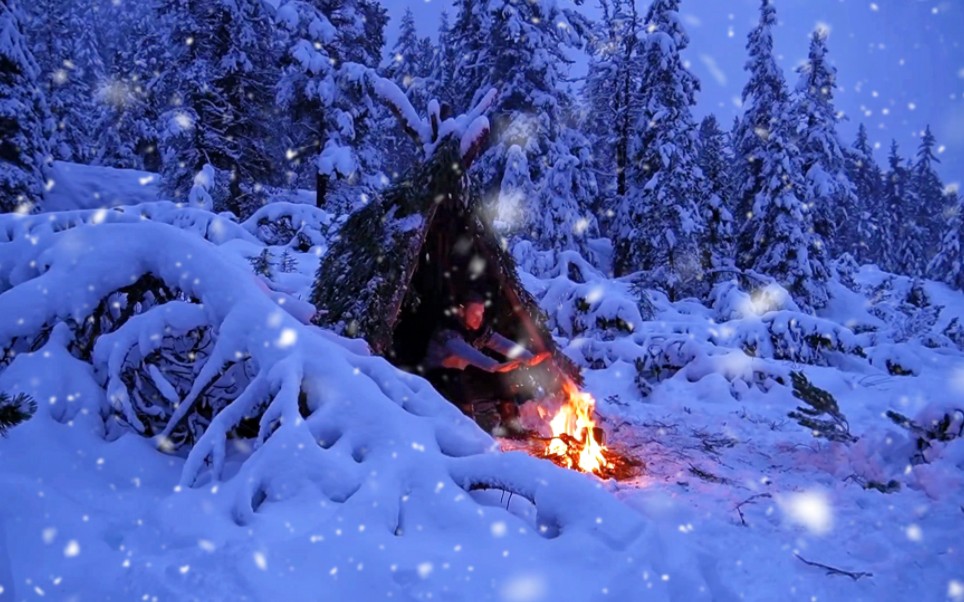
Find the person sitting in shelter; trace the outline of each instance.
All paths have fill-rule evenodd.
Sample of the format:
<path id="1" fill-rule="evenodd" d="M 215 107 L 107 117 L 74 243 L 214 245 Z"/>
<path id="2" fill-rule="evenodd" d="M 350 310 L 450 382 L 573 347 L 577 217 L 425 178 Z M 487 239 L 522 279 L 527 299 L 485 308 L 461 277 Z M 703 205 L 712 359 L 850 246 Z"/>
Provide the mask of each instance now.
<path id="1" fill-rule="evenodd" d="M 494 375 L 510 372 L 524 366 L 534 366 L 546 358 L 548 353 L 534 354 L 515 342 L 494 331 L 485 321 L 485 299 L 477 293 L 469 293 L 455 309 L 453 319 L 441 325 L 432 336 L 423 365 L 428 379 L 449 399 L 457 404 L 466 415 L 475 418 L 477 404 L 488 401 L 496 404 L 499 420 L 481 425 L 491 431 L 499 427 L 513 435 L 520 435 L 525 432 L 518 417 L 519 394 L 511 389 L 505 379 Z M 506 361 L 499 361 L 483 351 L 489 350 L 505 357 Z"/>

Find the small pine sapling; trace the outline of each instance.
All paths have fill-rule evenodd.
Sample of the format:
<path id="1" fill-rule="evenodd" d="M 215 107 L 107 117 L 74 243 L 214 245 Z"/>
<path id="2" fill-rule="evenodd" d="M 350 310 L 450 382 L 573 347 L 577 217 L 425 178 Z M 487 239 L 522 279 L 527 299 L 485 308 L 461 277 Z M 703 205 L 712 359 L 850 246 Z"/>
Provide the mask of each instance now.
<path id="1" fill-rule="evenodd" d="M 285 250 L 282 254 L 280 260 L 279 268 L 282 273 L 292 273 L 297 271 L 298 263 L 297 258 L 291 255 L 289 251 Z"/>
<path id="2" fill-rule="evenodd" d="M 810 430 L 815 437 L 846 443 L 853 443 L 857 439 L 849 431 L 849 424 L 840 410 L 834 397 L 827 391 L 814 386 L 801 372 L 790 371 L 794 396 L 804 402 L 807 406 L 799 406 L 796 410 L 789 412 L 788 416 Z"/>
<path id="3" fill-rule="evenodd" d="M 11 397 L 8 393 L 0 392 L 0 436 L 6 436 L 8 430 L 13 427 L 31 418 L 37 409 L 37 404 L 35 400 L 23 392 Z"/>
<path id="4" fill-rule="evenodd" d="M 913 464 L 927 463 L 928 459 L 925 454 L 926 450 L 930 448 L 934 442 L 946 442 L 964 436 L 964 410 L 958 408 L 944 414 L 941 419 L 932 421 L 930 427 L 918 424 L 906 416 L 889 409 L 886 414 L 895 424 L 907 430 L 916 437 L 917 452 L 910 458 Z"/>
<path id="5" fill-rule="evenodd" d="M 259 255 L 247 257 L 252 266 L 256 274 L 269 278 L 271 278 L 274 265 L 274 259 L 269 249 L 265 248 Z"/>

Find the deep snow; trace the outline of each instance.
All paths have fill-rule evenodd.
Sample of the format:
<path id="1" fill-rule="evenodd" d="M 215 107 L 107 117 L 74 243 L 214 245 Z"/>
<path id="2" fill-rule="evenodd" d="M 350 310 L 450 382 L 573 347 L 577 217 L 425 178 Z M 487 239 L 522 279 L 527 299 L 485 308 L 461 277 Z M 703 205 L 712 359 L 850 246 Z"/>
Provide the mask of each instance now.
<path id="1" fill-rule="evenodd" d="M 822 316 L 808 318 L 779 296 L 720 289 L 715 307 L 635 293 L 628 282 L 607 279 L 577 256 L 540 254 L 524 245 L 517 248 L 526 286 L 540 299 L 569 355 L 587 365 L 586 388 L 596 397 L 610 445 L 645 461 L 645 472 L 628 482 L 602 482 L 517 453 L 499 454 L 490 439 L 418 378 L 399 373 L 359 345 L 308 325 L 307 289 L 336 221 L 308 207 L 280 204 L 264 210 L 273 222 L 285 213 L 296 226 L 280 232 L 251 220 L 241 225 L 198 209 L 174 207 L 135 193 L 146 175 L 60 164 L 59 171 L 90 171 L 55 208 L 69 213 L 0 219 L 0 343 L 58 322 L 45 343 L 0 366 L 0 391 L 30 391 L 42 408 L 0 443 L 0 600 L 54 599 L 73 600 L 700 600 L 964 600 L 964 438 L 933 445 L 925 463 L 911 464 L 915 439 L 883 415 L 889 408 L 922 422 L 964 405 L 964 351 L 943 333 L 955 317 L 964 319 L 964 295 L 932 281 L 923 285 L 932 308 L 915 313 L 903 303 L 913 283 L 866 266 L 854 275 L 853 291 L 836 284 L 833 303 Z M 103 337 L 87 362 L 71 356 L 65 319 L 136 273 L 146 269 L 202 301 L 140 315 L 160 321 L 140 333 L 197 320 L 215 324 L 220 339 L 247 350 L 265 370 L 262 385 L 276 397 L 269 410 L 289 417 L 263 443 L 222 445 L 215 427 L 188 453 L 163 454 L 148 437 L 105 426 L 101 416 L 123 406 L 122 363 L 151 350 L 151 337 L 120 333 Z M 858 442 L 848 446 L 817 439 L 786 415 L 800 403 L 779 380 L 797 369 L 835 396 Z M 287 249 L 297 270 L 256 278 L 247 259 L 267 245 L 276 259 Z M 302 376 L 316 409 L 305 421 L 290 415 L 294 374 Z M 104 212 L 94 200 L 126 197 L 141 205 Z M 464 490 L 472 481 L 514 489 L 519 495 Z M 855 580 L 804 563 L 802 559 L 868 575 Z M 802 350 L 797 343 L 816 332 L 830 341 L 826 347 Z M 882 493 L 861 484 L 898 481 L 898 492 Z M 890 375 L 886 361 L 897 362 L 913 375 Z"/>

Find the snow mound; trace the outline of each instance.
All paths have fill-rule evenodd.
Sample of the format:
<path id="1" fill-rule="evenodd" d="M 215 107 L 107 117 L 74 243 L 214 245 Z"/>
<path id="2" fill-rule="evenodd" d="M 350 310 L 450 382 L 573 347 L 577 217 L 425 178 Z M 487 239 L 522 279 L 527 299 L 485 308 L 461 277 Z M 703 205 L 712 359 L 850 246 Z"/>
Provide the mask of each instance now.
<path id="1" fill-rule="evenodd" d="M 690 600 L 709 593 L 680 550 L 664 558 L 658 538 L 641 516 L 613 498 L 596 478 L 564 470 L 520 453 L 498 453 L 489 438 L 419 377 L 405 374 L 351 342 L 300 321 L 217 246 L 170 225 L 138 217 L 148 208 L 106 212 L 113 218 L 97 220 L 82 212 L 29 218 L 0 216 L 0 312 L 9 317 L 0 328 L 0 390 L 28 394 L 40 401 L 41 410 L 23 436 L 58 438 L 58 422 L 83 421 L 111 441 L 104 449 L 125 449 L 135 432 L 151 436 L 163 452 L 181 450 L 179 494 L 169 495 L 151 518 L 153 528 L 178 540 L 235 541 L 254 531 L 278 542 L 282 531 L 298 541 L 278 545 L 291 564 L 304 555 L 318 566 L 294 579 L 293 599 L 312 599 L 322 590 L 338 599 L 398 596 L 417 600 L 427 592 L 451 591 L 453 599 L 503 599 L 517 579 L 537 578 L 545 599 L 628 599 L 650 574 L 690 575 L 671 584 L 650 583 L 652 599 Z M 159 584 L 164 567 L 147 564 L 127 575 L 95 571 L 72 584 L 73 591 L 130 592 L 135 583 Z M 219 562 L 201 561 L 216 576 L 192 582 L 191 596 L 209 598 L 238 581 L 230 546 Z M 258 599 L 270 598 L 274 582 L 247 576 L 247 585 Z M 319 529 L 338 544 L 308 549 Z M 302 516 L 297 530 L 278 524 L 283 516 Z M 32 573 L 27 562 L 12 560 L 13 572 Z M 47 548 L 24 545 L 42 560 L 50 557 Z M 268 557 L 255 549 L 254 565 L 264 570 Z M 54 368 L 64 376 L 58 379 L 39 378 Z M 504 509 L 498 493 L 511 497 Z"/>

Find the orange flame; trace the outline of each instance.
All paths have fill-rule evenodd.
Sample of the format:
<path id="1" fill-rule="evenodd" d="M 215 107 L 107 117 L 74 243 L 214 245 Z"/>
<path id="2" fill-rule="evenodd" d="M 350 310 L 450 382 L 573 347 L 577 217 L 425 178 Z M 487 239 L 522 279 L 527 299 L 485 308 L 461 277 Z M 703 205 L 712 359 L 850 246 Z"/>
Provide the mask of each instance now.
<path id="1" fill-rule="evenodd" d="M 605 455 L 606 448 L 597 436 L 596 424 L 592 416 L 595 404 L 594 398 L 588 393 L 580 391 L 571 380 L 565 379 L 563 386 L 567 401 L 550 421 L 551 439 L 543 454 L 565 467 L 589 473 L 602 474 L 605 470 L 614 468 Z"/>

